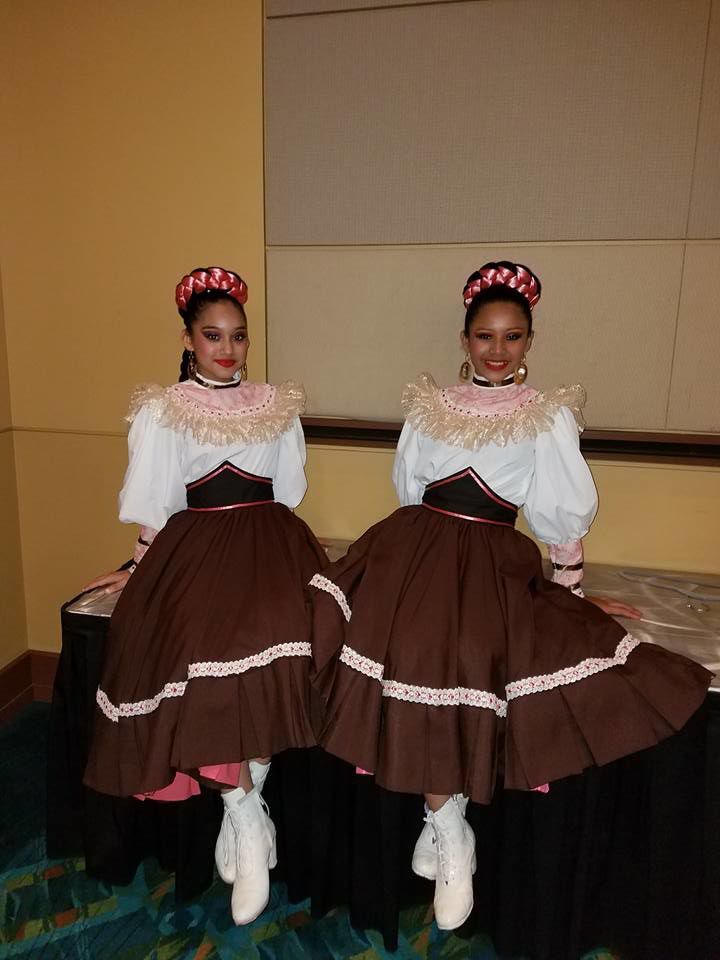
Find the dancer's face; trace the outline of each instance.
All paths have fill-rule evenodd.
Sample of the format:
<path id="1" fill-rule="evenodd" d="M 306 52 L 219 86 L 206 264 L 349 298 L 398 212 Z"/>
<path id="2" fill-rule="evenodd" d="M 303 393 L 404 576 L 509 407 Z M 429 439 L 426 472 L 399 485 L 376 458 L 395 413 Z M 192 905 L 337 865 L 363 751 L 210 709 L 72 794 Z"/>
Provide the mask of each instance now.
<path id="1" fill-rule="evenodd" d="M 183 336 L 186 349 L 194 351 L 197 370 L 200 375 L 213 380 L 230 382 L 233 378 L 233 374 L 245 363 L 249 345 L 247 322 L 243 312 L 230 301 L 220 301 L 206 305 L 193 323 L 191 332 L 184 331 Z"/>
<path id="2" fill-rule="evenodd" d="M 532 334 L 528 332 L 528 321 L 521 308 L 516 304 L 505 301 L 487 303 L 479 309 L 472 320 L 468 335 L 461 333 L 461 347 L 470 354 L 470 358 L 476 373 L 493 383 L 498 383 L 514 373 L 532 342 Z"/>

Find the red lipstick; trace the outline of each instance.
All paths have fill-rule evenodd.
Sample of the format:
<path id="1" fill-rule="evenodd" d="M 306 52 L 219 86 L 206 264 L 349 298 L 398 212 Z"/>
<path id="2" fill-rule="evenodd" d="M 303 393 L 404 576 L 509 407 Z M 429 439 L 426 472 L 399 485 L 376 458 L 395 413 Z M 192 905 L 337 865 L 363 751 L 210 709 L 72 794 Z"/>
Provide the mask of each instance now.
<path id="1" fill-rule="evenodd" d="M 231 359 L 218 359 L 214 362 L 226 368 L 231 367 L 235 365 L 236 361 Z"/>

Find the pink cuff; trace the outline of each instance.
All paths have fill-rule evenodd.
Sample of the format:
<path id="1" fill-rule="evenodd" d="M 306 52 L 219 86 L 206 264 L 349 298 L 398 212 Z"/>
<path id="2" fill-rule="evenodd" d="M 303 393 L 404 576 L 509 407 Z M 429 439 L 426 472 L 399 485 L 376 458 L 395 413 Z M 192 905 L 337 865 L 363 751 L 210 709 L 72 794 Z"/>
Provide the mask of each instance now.
<path id="1" fill-rule="evenodd" d="M 575 540 L 564 544 L 555 545 L 553 544 L 549 545 L 549 555 L 553 563 L 563 566 L 582 563 L 583 559 L 583 548 L 581 540 Z"/>
<path id="2" fill-rule="evenodd" d="M 580 584 L 584 575 L 583 569 L 575 570 L 560 570 L 554 569 L 551 580 L 553 582 L 565 587 L 572 588 Z"/>
<path id="3" fill-rule="evenodd" d="M 577 588 L 583 578 L 583 546 L 579 539 L 565 544 L 555 545 L 549 545 L 549 553 L 553 566 L 552 581 L 568 588 Z"/>

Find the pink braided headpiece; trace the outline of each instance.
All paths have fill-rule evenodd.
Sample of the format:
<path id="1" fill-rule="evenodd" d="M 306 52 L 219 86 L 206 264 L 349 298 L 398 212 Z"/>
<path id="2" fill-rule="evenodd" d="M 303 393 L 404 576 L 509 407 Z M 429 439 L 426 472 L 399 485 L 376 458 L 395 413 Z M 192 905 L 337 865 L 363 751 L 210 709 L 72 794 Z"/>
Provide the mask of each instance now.
<path id="1" fill-rule="evenodd" d="M 482 291 L 496 285 L 503 285 L 516 290 L 527 299 L 531 310 L 540 298 L 537 280 L 531 272 L 521 265 L 515 265 L 513 269 L 500 265 L 483 267 L 478 271 L 480 275 L 467 285 L 463 291 L 463 300 L 465 307 L 469 306 L 473 298 Z"/>
<path id="2" fill-rule="evenodd" d="M 191 295 L 213 290 L 225 292 L 241 305 L 245 304 L 248 298 L 248 289 L 244 281 L 236 274 L 219 267 L 209 267 L 194 270 L 189 274 L 184 276 L 176 287 L 175 296 L 176 305 L 181 313 L 186 310 Z"/>

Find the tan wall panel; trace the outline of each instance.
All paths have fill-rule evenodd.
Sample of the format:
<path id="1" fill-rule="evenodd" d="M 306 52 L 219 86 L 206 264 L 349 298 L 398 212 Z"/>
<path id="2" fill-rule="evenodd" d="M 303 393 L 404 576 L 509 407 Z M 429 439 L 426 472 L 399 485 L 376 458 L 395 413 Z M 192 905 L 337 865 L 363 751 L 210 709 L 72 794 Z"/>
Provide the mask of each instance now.
<path id="1" fill-rule="evenodd" d="M 587 561 L 653 568 L 720 573 L 720 513 L 716 510 L 720 491 L 720 469 L 605 462 L 590 463 L 600 497 L 600 512 L 585 542 Z M 398 506 L 390 478 L 393 452 L 354 448 L 310 446 L 308 460 L 309 491 L 298 512 L 320 536 L 354 539 Z M 527 535 L 527 527 L 521 519 L 519 529 Z"/>
<path id="2" fill-rule="evenodd" d="M 600 497 L 599 514 L 585 542 L 588 561 L 662 569 L 720 573 L 720 512 L 717 508 L 720 496 L 720 469 L 652 464 L 595 462 L 590 464 Z"/>
<path id="3" fill-rule="evenodd" d="M 711 18 L 708 36 L 697 145 L 688 236 L 702 238 L 720 238 L 720 0 L 713 0 Z"/>
<path id="4" fill-rule="evenodd" d="M 686 0 L 685 4 L 654 0 L 489 0 L 485 2 L 414 6 L 326 16 L 268 20 L 266 30 L 267 233 L 270 244 L 330 244 L 650 238 L 685 237 L 710 0 Z"/>
<path id="5" fill-rule="evenodd" d="M 250 284 L 251 376 L 264 376 L 264 256 L 262 164 L 262 0 L 215 0 L 202 8 L 193 0 L 151 0 L 142 4 L 49 0 L 41 5 L 10 3 L 2 4 L 3 84 L 10 93 L 5 102 L 3 129 L 13 132 L 0 167 L 0 244 L 15 425 L 98 430 L 118 429 L 132 386 L 146 380 L 172 381 L 178 374 L 181 322 L 174 309 L 174 285 L 185 270 L 212 262 L 237 267 Z"/>
<path id="6" fill-rule="evenodd" d="M 113 569 L 130 557 L 138 528 L 120 523 L 117 518 L 117 498 L 127 461 L 126 438 L 19 431 L 15 434 L 26 593 L 28 646 L 32 649 L 57 650 L 60 644 L 60 604 L 77 593 L 82 585 L 95 576 Z M 48 464 L 52 464 L 51 483 L 48 477 Z"/>
<path id="7" fill-rule="evenodd" d="M 675 429 L 713 431 L 720 431 L 720 310 L 716 293 L 716 286 L 720 273 L 720 242 L 714 244 L 689 246 L 686 251 L 668 418 L 668 426 Z"/>
<path id="8" fill-rule="evenodd" d="M 11 401 L 9 386 L 6 335 L 2 291 L 2 274 L 0 270 L 0 432 L 10 427 L 12 422 Z"/>
<path id="9" fill-rule="evenodd" d="M 535 312 L 536 339 L 529 356 L 532 383 L 542 388 L 580 381 L 588 391 L 587 421 L 592 427 L 664 428 L 682 263 L 682 245 L 619 245 L 363 248 L 270 248 L 267 256 L 270 377 L 274 379 L 299 378 L 306 383 L 311 414 L 396 419 L 401 415 L 399 400 L 403 384 L 427 368 L 442 384 L 455 382 L 462 357 L 458 337 L 464 321 L 461 292 L 466 276 L 488 259 L 513 259 L 529 264 L 543 280 L 543 297 Z"/>
<path id="10" fill-rule="evenodd" d="M 0 550 L 0 609 L 2 613 L 2 625 L 0 631 L 0 669 L 25 650 L 27 646 L 26 637 L 25 605 L 19 523 L 14 450 L 12 433 L 7 431 L 0 434 L 0 529 L 2 533 L 2 546 Z"/>
<path id="11" fill-rule="evenodd" d="M 2 292 L 2 280 L 0 275 L 0 528 L 2 539 L 0 550 L 0 609 L 2 613 L 2 625 L 0 629 L 0 669 L 26 649 L 26 630 L 21 547 L 18 512 L 18 505 L 13 436 L 11 429 L 11 411 Z"/>

